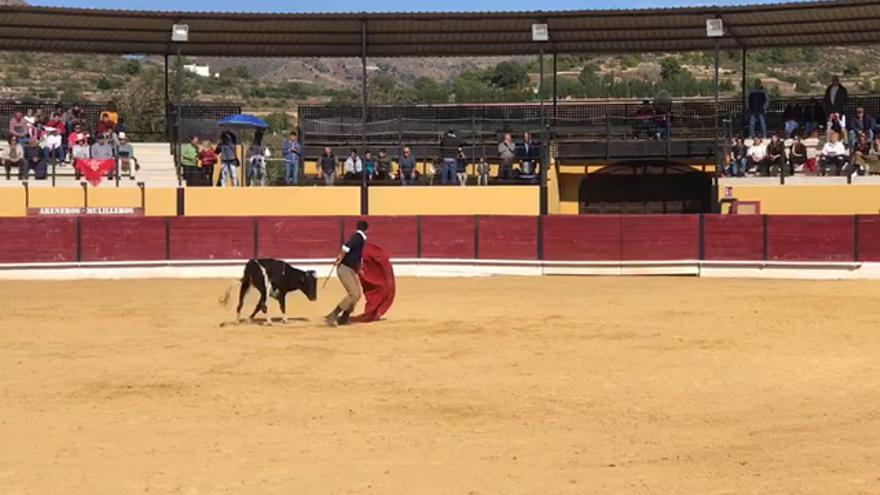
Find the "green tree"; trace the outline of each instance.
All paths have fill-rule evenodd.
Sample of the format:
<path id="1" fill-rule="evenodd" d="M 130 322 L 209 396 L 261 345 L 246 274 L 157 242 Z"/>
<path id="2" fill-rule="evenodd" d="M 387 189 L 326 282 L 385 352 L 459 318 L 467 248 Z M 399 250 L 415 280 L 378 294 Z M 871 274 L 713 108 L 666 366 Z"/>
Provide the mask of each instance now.
<path id="1" fill-rule="evenodd" d="M 665 81 L 671 80 L 679 76 L 682 72 L 682 68 L 677 58 L 671 57 L 665 57 L 661 63 L 661 79 Z"/>
<path id="2" fill-rule="evenodd" d="M 112 85 L 108 79 L 104 77 L 102 77 L 97 80 L 96 85 L 97 89 L 102 91 L 106 91 L 112 89 Z"/>
<path id="3" fill-rule="evenodd" d="M 819 57 L 818 50 L 814 47 L 810 47 L 806 48 L 801 48 L 802 56 L 804 61 L 810 63 L 815 63 L 819 61 Z"/>
<path id="4" fill-rule="evenodd" d="M 426 77 L 419 77 L 414 81 L 413 86 L 414 100 L 419 103 L 443 103 L 448 101 L 448 90 L 438 82 Z"/>
<path id="5" fill-rule="evenodd" d="M 127 133 L 131 135 L 131 139 L 139 139 L 161 135 L 165 132 L 165 116 L 164 83 L 163 76 L 159 70 L 151 68 L 143 70 L 140 78 L 136 78 L 126 86 L 126 91 L 122 94 L 118 103 L 118 108 L 126 117 Z M 144 135 L 139 133 L 149 133 Z"/>
<path id="6" fill-rule="evenodd" d="M 802 94 L 809 94 L 812 90 L 812 84 L 806 76 L 800 75 L 795 83 L 795 92 Z"/>
<path id="7" fill-rule="evenodd" d="M 503 89 L 521 89 L 528 85 L 529 81 L 529 77 L 526 67 L 521 64 L 515 62 L 505 61 L 497 64 L 494 68 L 490 76 L 490 81 L 493 86 Z"/>
<path id="8" fill-rule="evenodd" d="M 844 76 L 853 77 L 860 75 L 861 70 L 860 65 L 857 60 L 850 58 L 847 62 L 842 72 Z"/>
<path id="9" fill-rule="evenodd" d="M 62 83 L 60 100 L 64 102 L 76 102 L 82 100 L 82 89 L 80 84 L 74 80 L 68 80 Z"/>
<path id="10" fill-rule="evenodd" d="M 141 65 L 139 61 L 135 60 L 126 60 L 121 64 L 120 71 L 125 74 L 132 75 L 136 75 L 140 73 L 141 69 Z"/>
<path id="11" fill-rule="evenodd" d="M 285 112 L 273 112 L 266 116 L 265 120 L 269 124 L 270 128 L 273 132 L 284 132 L 291 129 L 291 123 L 288 114 Z"/>

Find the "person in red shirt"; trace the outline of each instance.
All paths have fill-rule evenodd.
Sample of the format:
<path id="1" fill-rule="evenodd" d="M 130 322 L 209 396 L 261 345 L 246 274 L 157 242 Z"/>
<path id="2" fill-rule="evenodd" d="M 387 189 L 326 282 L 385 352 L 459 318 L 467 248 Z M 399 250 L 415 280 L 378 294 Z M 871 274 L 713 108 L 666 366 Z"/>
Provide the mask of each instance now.
<path id="1" fill-rule="evenodd" d="M 218 157 L 211 142 L 210 141 L 206 141 L 200 150 L 198 156 L 200 171 L 203 175 L 203 185 L 207 186 L 211 186 L 213 182 L 214 171 L 214 167 L 217 162 Z"/>
<path id="2" fill-rule="evenodd" d="M 96 134 L 99 135 L 105 134 L 106 132 L 115 133 L 116 128 L 116 124 L 110 117 L 108 113 L 105 112 L 101 114 L 101 118 L 97 125 L 96 130 Z"/>

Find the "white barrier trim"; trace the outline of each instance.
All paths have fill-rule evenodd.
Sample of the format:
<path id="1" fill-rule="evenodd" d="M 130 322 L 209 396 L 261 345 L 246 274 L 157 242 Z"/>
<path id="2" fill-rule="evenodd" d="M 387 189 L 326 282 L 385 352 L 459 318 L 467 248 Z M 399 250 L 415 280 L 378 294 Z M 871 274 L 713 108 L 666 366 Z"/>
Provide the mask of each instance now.
<path id="1" fill-rule="evenodd" d="M 641 260 L 635 261 L 563 261 L 398 258 L 392 260 L 396 275 L 404 277 L 466 277 L 504 275 L 512 276 L 579 275 L 617 276 L 632 275 L 685 275 L 707 277 L 787 278 L 810 279 L 880 279 L 880 263 L 842 262 L 758 261 Z M 237 278 L 241 275 L 245 259 L 219 260 L 137 261 L 22 263 L 0 264 L 0 279 L 13 280 L 137 279 L 152 278 Z M 333 258 L 287 259 L 291 264 L 303 269 L 315 270 L 320 278 L 328 275 Z"/>

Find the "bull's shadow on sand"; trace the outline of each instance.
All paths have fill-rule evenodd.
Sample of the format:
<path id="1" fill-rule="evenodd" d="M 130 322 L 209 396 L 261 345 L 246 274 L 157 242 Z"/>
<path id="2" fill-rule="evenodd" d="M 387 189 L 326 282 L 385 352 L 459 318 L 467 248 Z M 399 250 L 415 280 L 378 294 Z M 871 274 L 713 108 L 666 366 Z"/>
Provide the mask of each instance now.
<path id="1" fill-rule="evenodd" d="M 281 317 L 256 317 L 251 320 L 247 319 L 243 319 L 240 321 L 230 320 L 232 321 L 224 321 L 219 324 L 220 328 L 235 326 L 265 326 L 269 327 L 274 326 L 290 326 L 297 323 L 310 322 L 309 318 L 299 317 L 288 317 L 285 323 Z"/>

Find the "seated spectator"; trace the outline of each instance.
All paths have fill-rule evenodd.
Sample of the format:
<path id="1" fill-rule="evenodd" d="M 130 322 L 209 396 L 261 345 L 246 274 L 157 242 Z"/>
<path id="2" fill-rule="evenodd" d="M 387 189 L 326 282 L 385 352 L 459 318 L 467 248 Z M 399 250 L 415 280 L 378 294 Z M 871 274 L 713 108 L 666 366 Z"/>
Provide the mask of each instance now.
<path id="1" fill-rule="evenodd" d="M 250 185 L 264 187 L 268 185 L 268 173 L 265 160 L 270 156 L 270 151 L 263 143 L 263 130 L 257 130 L 255 134 L 254 140 L 250 148 L 248 163 L 249 163 L 248 176 Z"/>
<path id="2" fill-rule="evenodd" d="M 347 180 L 352 180 L 361 179 L 363 172 L 363 166 L 361 158 L 359 157 L 355 148 L 352 148 L 349 156 L 344 163 L 344 178 Z"/>
<path id="3" fill-rule="evenodd" d="M 39 144 L 36 140 L 31 140 L 24 147 L 24 159 L 19 168 L 19 180 L 28 180 L 31 169 L 34 173 L 35 179 L 40 180 L 46 179 L 47 175 L 47 171 L 45 162 L 42 151 Z"/>
<path id="4" fill-rule="evenodd" d="M 380 148 L 378 152 L 378 156 L 376 160 L 377 164 L 377 170 L 376 177 L 381 180 L 386 180 L 390 179 L 392 171 L 392 161 L 385 148 Z"/>
<path id="5" fill-rule="evenodd" d="M 654 120 L 656 128 L 656 140 L 665 140 L 669 134 L 669 129 L 671 122 L 671 116 L 668 110 L 660 106 L 654 106 Z"/>
<path id="6" fill-rule="evenodd" d="M 868 137 L 868 133 L 860 133 L 856 139 L 856 143 L 853 148 L 852 155 L 852 160 L 854 167 L 856 167 L 859 174 L 864 175 L 868 173 L 868 159 L 870 155 L 872 147 L 872 142 Z"/>
<path id="7" fill-rule="evenodd" d="M 464 152 L 461 148 L 457 157 L 457 164 L 456 177 L 458 184 L 462 186 L 466 186 L 467 180 L 467 159 Z"/>
<path id="8" fill-rule="evenodd" d="M 755 173 L 760 175 L 769 176 L 769 160 L 767 153 L 766 145 L 763 144 L 761 138 L 755 137 L 752 144 L 748 149 L 747 157 L 748 163 L 748 170 L 754 170 Z"/>
<path id="9" fill-rule="evenodd" d="M 9 137 L 8 142 L 9 147 L 0 154 L 0 161 L 5 169 L 6 177 L 7 181 L 11 179 L 11 168 L 15 167 L 20 170 L 22 166 L 24 158 L 24 150 L 21 144 L 18 143 L 18 137 L 14 134 Z"/>
<path id="10" fill-rule="evenodd" d="M 805 138 L 810 138 L 814 132 L 821 128 L 825 122 L 826 116 L 822 103 L 817 98 L 812 98 L 810 106 L 805 112 L 805 121 L 803 134 Z"/>
<path id="11" fill-rule="evenodd" d="M 134 173 L 140 169 L 139 164 L 135 156 L 132 144 L 127 139 L 125 132 L 118 132 L 118 138 L 119 142 L 117 148 L 117 152 L 119 159 L 121 172 L 127 174 L 134 179 Z"/>
<path id="12" fill-rule="evenodd" d="M 337 172 L 337 160 L 330 147 L 325 147 L 319 161 L 319 179 L 323 178 L 326 185 L 333 187 Z"/>
<path id="13" fill-rule="evenodd" d="M 373 157 L 371 151 L 366 151 L 364 156 L 363 163 L 364 172 L 367 176 L 367 180 L 371 182 L 376 178 L 377 170 L 377 166 L 376 161 Z"/>
<path id="14" fill-rule="evenodd" d="M 72 160 L 81 159 L 89 159 L 89 148 L 88 144 L 89 136 L 87 132 L 82 132 L 80 124 L 74 124 L 73 131 L 68 138 L 68 148 L 70 151 Z"/>
<path id="15" fill-rule="evenodd" d="M 800 126 L 800 124 L 803 119 L 803 112 L 801 106 L 798 104 L 788 104 L 785 108 L 782 115 L 784 124 L 785 136 L 786 138 L 790 138 L 794 137 L 797 130 Z"/>
<path id="16" fill-rule="evenodd" d="M 866 134 L 869 145 L 871 141 L 872 141 L 876 124 L 874 118 L 867 114 L 863 107 L 856 108 L 855 115 L 849 125 L 849 142 L 853 150 L 858 143 L 860 134 Z"/>
<path id="17" fill-rule="evenodd" d="M 829 113 L 829 119 L 826 126 L 826 132 L 829 140 L 831 132 L 837 134 L 839 139 L 846 139 L 848 135 L 847 133 L 846 120 L 845 115 L 838 113 Z"/>
<path id="18" fill-rule="evenodd" d="M 789 155 L 789 167 L 792 173 L 802 171 L 807 160 L 807 149 L 799 136 L 795 136 L 791 145 Z"/>
<path id="19" fill-rule="evenodd" d="M 412 155 L 410 147 L 404 147 L 401 155 L 398 160 L 400 180 L 402 186 L 410 185 L 415 183 L 417 179 L 416 162 L 415 158 Z"/>
<path id="20" fill-rule="evenodd" d="M 48 163 L 54 163 L 56 164 L 62 162 L 64 157 L 62 148 L 63 138 L 54 127 L 48 126 L 44 126 L 40 142 L 44 159 L 46 159 Z"/>
<path id="21" fill-rule="evenodd" d="M 17 143 L 22 146 L 27 143 L 30 135 L 28 129 L 28 124 L 25 120 L 22 112 L 17 111 L 9 121 L 9 135 L 16 137 Z"/>
<path id="22" fill-rule="evenodd" d="M 116 124 L 111 118 L 110 114 L 107 112 L 102 112 L 98 123 L 95 130 L 96 134 L 100 135 L 106 133 L 115 133 L 116 129 Z"/>
<path id="23" fill-rule="evenodd" d="M 513 162 L 516 156 L 516 148 L 510 134 L 504 134 L 503 140 L 498 146 L 498 155 L 501 161 L 499 175 L 499 179 L 511 179 Z"/>
<path id="24" fill-rule="evenodd" d="M 767 146 L 767 157 L 769 161 L 769 174 L 774 176 L 781 173 L 787 175 L 791 175 L 790 172 L 786 172 L 787 165 L 786 160 L 785 147 L 784 143 L 780 138 L 778 134 L 772 134 L 770 143 Z"/>
<path id="25" fill-rule="evenodd" d="M 481 157 L 479 162 L 476 166 L 477 181 L 477 185 L 487 186 L 489 177 L 490 166 L 485 157 Z"/>
<path id="26" fill-rule="evenodd" d="M 68 135 L 67 128 L 61 116 L 62 113 L 55 111 L 45 126 L 55 128 L 61 139 L 61 145 L 58 159 L 62 162 L 67 160 L 67 137 Z"/>
<path id="27" fill-rule="evenodd" d="M 880 134 L 875 134 L 873 140 L 867 148 L 859 146 L 856 151 L 856 155 L 853 162 L 859 167 L 864 175 L 871 175 L 880 172 Z"/>
<path id="28" fill-rule="evenodd" d="M 113 147 L 108 141 L 108 138 L 106 134 L 99 134 L 96 143 L 91 146 L 90 153 L 92 159 L 106 160 L 115 158 Z"/>
<path id="29" fill-rule="evenodd" d="M 824 145 L 820 153 L 819 163 L 821 175 L 828 175 L 829 171 L 833 175 L 840 175 L 846 165 L 847 159 L 847 151 L 844 145 L 839 139 L 837 133 L 833 132 L 829 132 L 829 138 Z"/>
<path id="30" fill-rule="evenodd" d="M 214 170 L 218 157 L 211 142 L 207 139 L 200 148 L 198 157 L 201 176 L 201 185 L 206 186 L 210 186 L 213 184 Z"/>
<path id="31" fill-rule="evenodd" d="M 530 132 L 525 132 L 523 136 L 523 140 L 517 148 L 517 153 L 521 162 L 521 174 L 529 176 L 536 174 L 537 164 L 540 158 L 540 152 L 539 145 L 533 142 Z M 651 115 L 653 118 L 653 111 Z"/>
<path id="32" fill-rule="evenodd" d="M 731 160 L 730 167 L 726 174 L 732 176 L 741 177 L 748 174 L 748 150 L 742 137 L 737 137 L 731 150 Z"/>
<path id="33" fill-rule="evenodd" d="M 641 134 L 651 137 L 655 137 L 657 124 L 654 120 L 654 110 L 649 100 L 643 100 L 642 103 L 636 111 L 633 117 L 636 119 L 637 131 Z"/>

